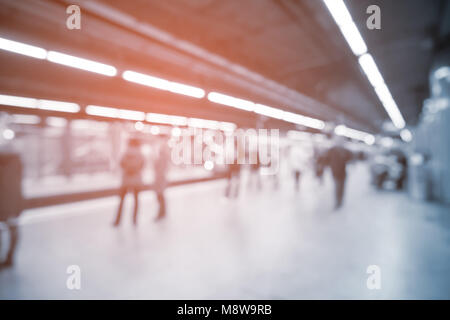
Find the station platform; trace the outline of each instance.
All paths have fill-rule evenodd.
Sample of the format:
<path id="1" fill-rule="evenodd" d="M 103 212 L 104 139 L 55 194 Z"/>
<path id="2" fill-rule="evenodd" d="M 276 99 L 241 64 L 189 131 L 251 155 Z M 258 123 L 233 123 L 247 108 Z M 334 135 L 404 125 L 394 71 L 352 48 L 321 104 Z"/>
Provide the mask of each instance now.
<path id="1" fill-rule="evenodd" d="M 294 191 L 293 181 L 283 177 L 277 190 L 269 177 L 263 177 L 263 190 L 247 186 L 246 176 L 242 180 L 242 192 L 237 200 L 228 200 L 223 197 L 226 181 L 220 180 L 174 187 L 167 190 L 168 218 L 156 224 L 157 202 L 151 190 L 141 193 L 139 223 L 136 227 L 131 224 L 131 196 L 127 199 L 121 227 L 113 228 L 112 224 L 118 204 L 117 196 L 24 211 L 20 220 L 21 236 L 14 267 L 0 271 L 0 299 L 450 299 L 450 211 L 448 207 L 411 200 L 406 193 L 374 190 L 369 184 L 369 171 L 364 164 L 349 167 L 349 175 L 343 208 L 333 211 L 334 193 L 331 177 L 326 173 L 322 185 L 311 175 L 304 175 L 299 192 Z M 78 265 L 81 270 L 81 290 L 69 290 L 65 284 L 69 275 L 65 272 L 70 265 Z M 368 290 L 366 283 L 369 276 L 366 272 L 368 265 L 378 265 L 381 271 L 381 290 Z"/>

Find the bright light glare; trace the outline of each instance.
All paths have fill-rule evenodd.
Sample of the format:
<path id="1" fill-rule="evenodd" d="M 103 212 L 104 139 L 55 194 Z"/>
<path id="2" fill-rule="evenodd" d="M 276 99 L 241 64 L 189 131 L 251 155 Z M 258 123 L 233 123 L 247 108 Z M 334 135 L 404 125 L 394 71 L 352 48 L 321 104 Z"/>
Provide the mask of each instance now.
<path id="1" fill-rule="evenodd" d="M 196 98 L 203 98 L 205 95 L 205 91 L 202 89 L 196 87 L 178 83 L 174 82 L 170 82 L 169 92 L 180 94 Z"/>
<path id="2" fill-rule="evenodd" d="M 247 100 L 237 98 L 223 94 L 215 92 L 210 92 L 208 95 L 208 100 L 212 102 L 232 107 L 247 111 L 253 111 L 256 105 L 252 102 Z"/>
<path id="3" fill-rule="evenodd" d="M 343 136 L 353 139 L 357 140 L 362 141 L 369 145 L 373 145 L 375 142 L 375 137 L 371 134 L 361 131 L 349 128 L 344 125 L 339 125 L 334 130 L 336 135 Z"/>
<path id="4" fill-rule="evenodd" d="M 350 22 L 352 22 L 352 18 L 345 4 L 342 0 L 324 0 L 324 2 L 336 23 L 339 26 L 347 24 Z"/>
<path id="5" fill-rule="evenodd" d="M 30 45 L 25 44 L 18 42 L 2 38 L 0 38 L 0 49 L 16 53 L 39 59 L 45 59 L 47 55 L 47 51 L 45 49 L 38 47 Z"/>
<path id="6" fill-rule="evenodd" d="M 358 29 L 353 21 L 351 16 L 345 4 L 342 0 L 323 0 L 333 18 L 340 29 L 344 37 L 352 50 L 354 54 L 358 56 L 367 52 L 367 47 Z"/>
<path id="7" fill-rule="evenodd" d="M 370 135 L 368 135 L 364 138 L 364 142 L 368 145 L 372 145 L 374 144 L 376 140 L 374 136 L 369 134 Z"/>
<path id="8" fill-rule="evenodd" d="M 402 129 L 404 130 L 401 130 L 400 134 L 401 138 L 404 142 L 411 142 L 413 137 L 411 131 L 407 129 Z"/>
<path id="9" fill-rule="evenodd" d="M 188 96 L 196 98 L 202 98 L 205 96 L 205 92 L 203 89 L 179 83 L 173 82 L 160 78 L 128 70 L 123 72 L 122 76 L 125 80 L 154 88 Z"/>
<path id="10" fill-rule="evenodd" d="M 37 108 L 44 110 L 63 112 L 75 113 L 79 111 L 80 109 L 79 105 L 75 103 L 47 100 L 38 100 L 37 103 Z"/>
<path id="11" fill-rule="evenodd" d="M 384 80 L 373 58 L 370 54 L 363 54 L 359 59 L 359 63 L 361 66 L 369 81 L 372 85 L 375 88 L 384 84 Z"/>
<path id="12" fill-rule="evenodd" d="M 401 129 L 405 127 L 405 122 L 400 112 L 396 103 L 393 99 L 389 99 L 391 100 L 382 101 L 382 103 L 384 107 L 395 126 L 399 129 Z"/>
<path id="13" fill-rule="evenodd" d="M 49 100 L 38 99 L 23 97 L 4 95 L 0 95 L 0 104 L 17 107 L 37 109 L 53 111 L 74 113 L 78 112 L 80 109 L 79 104 L 66 102 Z"/>
<path id="14" fill-rule="evenodd" d="M 36 108 L 37 104 L 37 99 L 23 97 L 4 95 L 0 95 L 0 104 L 4 105 L 11 106 L 26 108 Z"/>
<path id="15" fill-rule="evenodd" d="M 88 105 L 85 110 L 87 114 L 91 115 L 104 117 L 117 118 L 118 116 L 118 109 L 116 108 L 107 107 L 91 105 Z"/>
<path id="16" fill-rule="evenodd" d="M 9 129 L 5 129 L 2 134 L 4 139 L 6 140 L 10 140 L 14 139 L 15 135 L 15 132 L 13 130 Z"/>
<path id="17" fill-rule="evenodd" d="M 353 22 L 340 26 L 340 29 L 345 38 L 354 54 L 357 56 L 361 55 L 367 52 L 367 47 L 359 31 L 356 26 Z"/>
<path id="18" fill-rule="evenodd" d="M 204 167 L 205 169 L 209 171 L 213 170 L 214 166 L 214 163 L 212 161 L 208 160 L 206 162 L 205 160 Z"/>
<path id="19" fill-rule="evenodd" d="M 283 120 L 300 125 L 321 130 L 322 129 L 324 129 L 325 125 L 323 121 L 316 119 L 289 112 L 284 112 L 283 115 Z"/>
<path id="20" fill-rule="evenodd" d="M 145 120 L 145 112 L 131 110 L 100 106 L 90 105 L 86 107 L 86 113 L 90 115 L 121 119 L 137 121 L 141 121 Z"/>
<path id="21" fill-rule="evenodd" d="M 146 118 L 148 122 L 152 122 L 157 123 L 175 125 L 183 126 L 187 125 L 188 119 L 185 117 L 168 115 L 164 114 L 151 113 L 147 113 L 147 117 Z"/>
<path id="22" fill-rule="evenodd" d="M 284 111 L 279 109 L 275 108 L 260 104 L 256 104 L 254 108 L 254 112 L 259 114 L 274 118 L 278 119 L 282 119 L 283 117 Z"/>
<path id="23" fill-rule="evenodd" d="M 80 69 L 100 74 L 111 77 L 116 75 L 117 71 L 115 67 L 105 64 L 73 56 L 53 51 L 49 51 L 47 56 L 47 60 L 56 63 L 71 67 Z"/>
<path id="24" fill-rule="evenodd" d="M 386 93 L 390 91 L 381 86 L 385 86 L 384 80 L 372 56 L 367 51 L 367 47 L 346 6 L 343 0 L 323 0 L 330 13 L 341 31 L 354 54 L 359 57 L 359 63 L 370 82 L 376 91 L 378 87 L 377 95 L 382 99 L 383 105 L 391 119 L 396 127 L 401 129 L 405 126 L 405 122 L 401 113 L 392 97 L 389 98 L 390 94 Z"/>
<path id="25" fill-rule="evenodd" d="M 129 110 L 123 109 L 118 109 L 118 113 L 117 117 L 121 119 L 138 121 L 142 121 L 145 120 L 145 113 L 140 111 Z"/>
<path id="26" fill-rule="evenodd" d="M 369 54 L 365 54 L 359 58 L 359 62 L 369 81 L 372 85 L 374 87 L 375 91 L 383 105 L 385 109 L 395 126 L 400 129 L 405 126 L 405 122 L 403 117 L 389 90 L 386 85 L 382 76 L 371 55 Z"/>

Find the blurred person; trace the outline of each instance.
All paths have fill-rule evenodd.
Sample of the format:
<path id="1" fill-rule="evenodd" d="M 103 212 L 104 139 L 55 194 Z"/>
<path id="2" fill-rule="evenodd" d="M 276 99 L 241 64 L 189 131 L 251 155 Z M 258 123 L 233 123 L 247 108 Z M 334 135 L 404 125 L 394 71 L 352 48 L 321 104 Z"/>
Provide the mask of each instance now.
<path id="1" fill-rule="evenodd" d="M 260 156 L 258 150 L 254 151 L 253 150 L 255 157 L 255 161 L 254 163 L 250 163 L 249 174 L 249 180 L 248 185 L 251 189 L 256 181 L 256 188 L 259 192 L 261 190 L 262 186 L 260 173 L 261 165 L 261 161 Z M 249 155 L 249 159 L 252 159 L 251 155 L 250 157 Z"/>
<path id="2" fill-rule="evenodd" d="M 169 166 L 171 160 L 170 155 L 170 151 L 167 138 L 161 136 L 159 147 L 159 154 L 154 164 L 154 175 L 155 173 L 154 186 L 155 190 L 157 199 L 159 204 L 159 209 L 158 214 L 155 220 L 159 220 L 163 219 L 166 215 L 166 204 L 165 197 L 164 193 L 167 186 L 167 177 Z"/>
<path id="3" fill-rule="evenodd" d="M 314 170 L 315 174 L 321 185 L 323 184 L 323 175 L 326 164 L 326 159 L 325 154 L 327 153 L 323 151 L 315 148 L 314 151 Z"/>
<path id="4" fill-rule="evenodd" d="M 132 192 L 134 196 L 134 206 L 133 221 L 134 225 L 137 225 L 138 204 L 139 204 L 138 196 L 142 183 L 142 172 L 145 163 L 141 148 L 141 143 L 139 139 L 135 138 L 131 138 L 128 143 L 127 149 L 122 158 L 120 164 L 122 171 L 122 185 L 120 189 L 120 202 L 114 226 L 118 226 L 120 223 L 124 200 L 127 193 Z"/>
<path id="5" fill-rule="evenodd" d="M 323 155 L 322 163 L 330 167 L 334 181 L 335 185 L 335 209 L 339 209 L 342 205 L 346 180 L 347 176 L 347 164 L 352 160 L 353 156 L 352 152 L 345 148 L 343 144 L 342 137 L 335 136 L 333 140 L 333 144 Z"/>
<path id="6" fill-rule="evenodd" d="M 300 188 L 300 180 L 302 173 L 303 168 L 304 170 L 304 161 L 302 153 L 302 150 L 297 146 L 292 146 L 290 150 L 289 156 L 290 164 L 294 176 L 295 186 L 295 190 L 298 192 Z"/>
<path id="7" fill-rule="evenodd" d="M 9 267 L 13 265 L 13 260 L 19 237 L 17 219 L 22 211 L 23 207 L 22 185 L 23 167 L 20 157 L 17 153 L 2 149 L 0 152 L 0 223 L 6 227 L 0 229 L 0 247 L 1 249 L 2 232 L 6 231 L 9 236 L 9 244 L 4 261 L 0 261 L 0 269 Z"/>
<path id="8" fill-rule="evenodd" d="M 227 173 L 226 171 L 227 186 L 225 192 L 225 197 L 230 199 L 231 198 L 236 198 L 239 196 L 240 182 L 242 162 L 242 147 L 241 149 L 236 139 L 234 141 L 233 159 L 232 163 L 227 164 Z"/>

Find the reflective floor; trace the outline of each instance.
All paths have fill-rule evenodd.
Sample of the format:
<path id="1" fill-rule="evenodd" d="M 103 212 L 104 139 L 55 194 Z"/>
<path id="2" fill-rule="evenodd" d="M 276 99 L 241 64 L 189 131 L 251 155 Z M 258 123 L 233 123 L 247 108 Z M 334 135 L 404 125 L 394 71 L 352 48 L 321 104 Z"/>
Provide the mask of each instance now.
<path id="1" fill-rule="evenodd" d="M 156 200 L 151 192 L 142 193 L 139 226 L 131 225 L 131 203 L 127 202 L 123 223 L 117 230 L 111 226 L 119 200 L 115 197 L 26 211 L 21 220 L 21 236 L 15 268 L 0 271 L 0 298 L 57 299 L 105 298 L 110 299 L 314 299 L 413 299 L 450 298 L 450 208 L 431 203 L 423 203 L 412 200 L 404 193 L 374 191 L 369 185 L 367 167 L 361 165 L 351 168 L 343 208 L 333 212 L 333 186 L 330 177 L 326 175 L 322 186 L 311 176 L 304 176 L 299 193 L 294 191 L 292 182 L 284 178 L 277 191 L 269 179 L 264 179 L 262 192 L 248 187 L 244 178 L 243 191 L 237 201 L 223 199 L 226 182 L 222 180 L 178 187 L 167 190 L 169 219 L 160 223 L 152 222 L 157 210 Z M 66 286 L 68 265 L 78 265 L 81 269 L 81 290 L 69 290 Z M 368 276 L 366 270 L 369 265 L 378 265 L 381 269 L 381 290 L 368 290 L 366 283 Z"/>

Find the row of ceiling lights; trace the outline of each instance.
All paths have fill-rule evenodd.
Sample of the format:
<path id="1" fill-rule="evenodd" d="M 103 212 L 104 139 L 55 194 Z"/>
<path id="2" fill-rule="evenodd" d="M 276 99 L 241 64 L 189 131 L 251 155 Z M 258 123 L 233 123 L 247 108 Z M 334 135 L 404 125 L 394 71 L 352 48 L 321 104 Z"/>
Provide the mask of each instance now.
<path id="1" fill-rule="evenodd" d="M 355 56 L 358 57 L 358 61 L 362 69 L 376 93 L 378 97 L 393 123 L 398 129 L 403 129 L 405 126 L 405 121 L 382 76 L 372 56 L 369 52 L 366 44 L 354 22 L 343 0 L 323 0 L 330 13 L 350 47 Z"/>
<path id="2" fill-rule="evenodd" d="M 54 51 L 48 51 L 42 48 L 6 39 L 0 37 L 0 49 L 39 59 L 46 59 L 51 62 L 96 73 L 106 76 L 113 77 L 117 75 L 117 70 L 114 66 Z M 216 92 L 209 92 L 207 96 L 209 101 L 231 107 L 299 125 L 321 130 L 325 128 L 325 122 L 320 120 L 257 103 Z M 131 82 L 199 99 L 205 97 L 205 91 L 200 88 L 129 70 L 122 72 L 122 78 Z M 145 119 L 152 122 L 159 122 L 151 120 L 159 117 L 160 121 L 163 117 L 169 124 L 180 125 L 179 120 L 185 117 L 165 115 L 147 114 L 139 111 L 89 105 L 85 108 L 87 114 L 141 121 Z M 76 112 L 80 110 L 78 105 L 74 103 L 36 99 L 31 98 L 0 95 L 0 104 L 28 107 L 66 112 Z M 338 126 L 339 130 L 335 131 L 336 134 L 367 142 L 372 140 L 373 135 L 360 131 L 358 135 L 353 134 L 356 130 L 342 126 Z M 204 121 L 212 121 L 200 119 Z"/>

